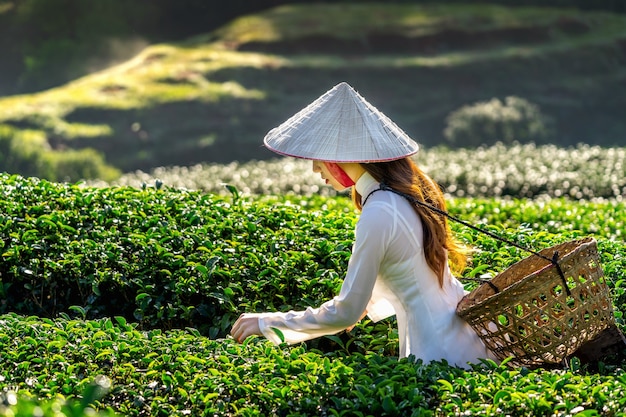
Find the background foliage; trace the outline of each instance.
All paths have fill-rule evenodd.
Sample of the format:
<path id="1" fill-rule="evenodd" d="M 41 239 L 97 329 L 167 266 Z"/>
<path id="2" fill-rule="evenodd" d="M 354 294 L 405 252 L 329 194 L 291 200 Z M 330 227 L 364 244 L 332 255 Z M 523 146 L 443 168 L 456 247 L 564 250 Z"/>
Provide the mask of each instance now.
<path id="1" fill-rule="evenodd" d="M 551 119 L 542 114 L 539 107 L 525 99 L 513 96 L 509 96 L 502 100 L 497 98 L 464 106 L 448 115 L 444 135 L 451 144 L 456 144 L 466 147 L 477 147 L 487 143 L 495 143 L 500 142 L 509 145 L 515 142 L 543 144 L 546 140 L 554 135 L 550 130 Z"/>
<path id="2" fill-rule="evenodd" d="M 438 182 L 447 194 L 454 197 L 548 198 L 566 197 L 578 200 L 621 199 L 626 198 L 626 147 L 604 148 L 596 146 L 582 145 L 570 148 L 561 148 L 553 145 L 515 144 L 508 146 L 498 143 L 492 146 L 484 146 L 473 149 L 449 149 L 445 147 L 422 148 L 414 158 L 415 162 Z M 291 158 L 276 158 L 264 161 L 234 162 L 227 164 L 199 164 L 188 167 L 160 167 L 149 172 L 139 171 L 128 173 L 113 181 L 89 181 L 88 184 L 101 186 L 122 185 L 140 188 L 158 181 L 172 187 L 200 190 L 217 194 L 229 194 L 224 184 L 229 184 L 237 188 L 242 195 L 292 194 L 308 196 L 318 194 L 327 196 L 336 194 L 333 190 L 325 186 L 318 176 L 313 174 L 310 161 Z"/>
<path id="3" fill-rule="evenodd" d="M 219 27 L 193 37 L 143 46 L 124 62 L 49 90 L 0 99 L 0 126 L 17 143 L 27 136 L 40 148 L 28 155 L 15 151 L 10 157 L 14 163 L 0 168 L 10 172 L 71 181 L 166 166 L 188 166 L 205 162 L 224 163 L 275 157 L 261 146 L 261 138 L 272 128 L 340 81 L 347 81 L 426 148 L 444 144 L 455 147 L 492 146 L 496 141 L 550 143 L 565 147 L 584 143 L 608 147 L 622 145 L 626 127 L 622 116 L 625 55 L 625 16 L 616 13 L 581 11 L 574 8 L 517 7 L 488 4 L 437 3 L 409 4 L 363 2 L 288 4 L 231 20 Z M 96 151 L 68 155 L 75 167 L 62 171 L 66 163 L 33 163 L 32 159 L 63 159 L 63 153 L 84 149 Z M 506 97 L 517 97 L 517 107 L 483 105 L 507 101 Z M 101 15 L 114 14 L 114 0 Z M 4 8 L 1 16 L 22 8 Z M 36 6 L 38 1 L 28 0 L 19 4 Z M 86 29 L 98 27 L 85 18 Z"/>
<path id="4" fill-rule="evenodd" d="M 0 70 L 0 95 L 31 92 L 59 85 L 95 70 L 101 69 L 113 62 L 127 59 L 149 43 L 177 40 L 214 30 L 235 17 L 288 3 L 302 3 L 302 0 L 259 0 L 252 2 L 241 0 L 232 0 L 228 2 L 188 0 L 179 1 L 161 0 L 130 3 L 118 0 L 94 3 L 88 0 L 1 0 L 0 5 L 0 53 L 3 57 L 3 64 Z M 623 2 L 616 0 L 601 0 L 592 2 L 555 0 L 545 1 L 526 1 L 522 4 L 529 5 L 568 7 L 578 7 L 585 10 L 605 10 L 615 12 L 626 12 L 626 7 Z M 504 0 L 490 2 L 519 6 L 520 2 Z M 395 3 L 416 3 L 413 1 L 395 1 Z M 333 3 L 350 3 L 344 0 Z"/>

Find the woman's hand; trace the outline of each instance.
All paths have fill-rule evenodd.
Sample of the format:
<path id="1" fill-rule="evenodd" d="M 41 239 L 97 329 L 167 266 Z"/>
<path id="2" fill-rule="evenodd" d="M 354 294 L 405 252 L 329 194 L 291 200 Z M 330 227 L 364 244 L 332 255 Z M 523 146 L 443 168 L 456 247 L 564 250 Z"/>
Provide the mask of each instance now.
<path id="1" fill-rule="evenodd" d="M 244 313 L 237 319 L 232 328 L 230 334 L 237 342 L 242 343 L 249 337 L 255 335 L 262 335 L 259 325 L 259 318 L 260 314 L 252 313 Z"/>

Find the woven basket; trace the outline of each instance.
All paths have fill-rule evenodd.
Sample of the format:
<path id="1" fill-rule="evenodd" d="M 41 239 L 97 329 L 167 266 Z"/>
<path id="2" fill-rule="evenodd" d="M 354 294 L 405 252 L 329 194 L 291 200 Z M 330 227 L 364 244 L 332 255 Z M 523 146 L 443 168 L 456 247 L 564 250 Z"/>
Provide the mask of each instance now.
<path id="1" fill-rule="evenodd" d="M 538 367 L 548 365 L 560 365 L 583 344 L 589 341 L 614 323 L 613 307 L 600 263 L 595 239 L 588 238 L 564 243 L 538 252 L 549 259 L 558 251 L 558 261 L 567 283 L 567 289 L 557 268 L 549 260 L 533 255 L 518 262 L 466 295 L 458 304 L 456 312 L 472 326 L 489 349 L 501 360 L 511 357 L 510 364 L 519 366 Z"/>

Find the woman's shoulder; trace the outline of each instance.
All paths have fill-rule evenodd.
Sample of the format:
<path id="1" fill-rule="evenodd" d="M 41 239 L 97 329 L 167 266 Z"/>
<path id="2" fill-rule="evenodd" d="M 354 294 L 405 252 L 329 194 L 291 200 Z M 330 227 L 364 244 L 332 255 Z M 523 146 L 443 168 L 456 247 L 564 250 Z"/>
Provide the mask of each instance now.
<path id="1" fill-rule="evenodd" d="M 367 211 L 372 212 L 384 210 L 397 210 L 401 207 L 411 207 L 411 203 L 404 197 L 391 191 L 382 189 L 375 189 L 363 199 L 364 203 L 362 210 L 363 213 Z"/>
<path id="2" fill-rule="evenodd" d="M 391 217 L 401 216 L 411 212 L 410 204 L 402 197 L 388 191 L 381 191 L 372 193 L 369 198 L 363 206 L 360 217 L 360 221 L 383 222 Z"/>

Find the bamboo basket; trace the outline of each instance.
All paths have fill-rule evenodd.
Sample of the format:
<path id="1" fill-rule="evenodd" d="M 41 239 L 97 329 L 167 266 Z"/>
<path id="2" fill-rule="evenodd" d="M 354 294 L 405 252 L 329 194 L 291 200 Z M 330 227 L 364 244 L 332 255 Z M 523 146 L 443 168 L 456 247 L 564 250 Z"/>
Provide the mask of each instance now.
<path id="1" fill-rule="evenodd" d="M 456 313 L 470 324 L 490 350 L 501 360 L 511 357 L 510 365 L 537 367 L 549 365 L 561 365 L 582 345 L 592 340 L 607 328 L 615 325 L 613 307 L 600 263 L 595 238 L 586 238 L 565 243 L 539 251 L 547 259 L 534 255 L 519 261 L 466 295 L 457 306 Z M 564 275 L 567 287 L 556 266 L 549 261 L 558 250 L 558 263 Z"/>

